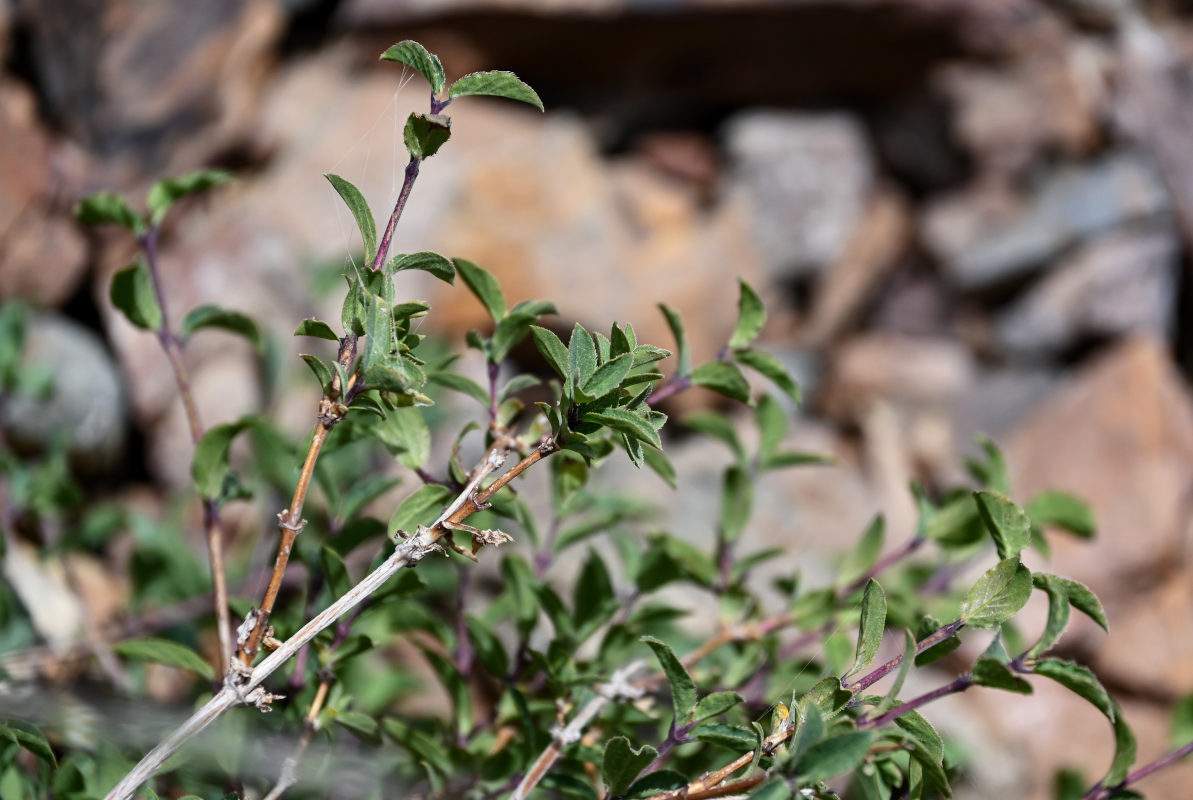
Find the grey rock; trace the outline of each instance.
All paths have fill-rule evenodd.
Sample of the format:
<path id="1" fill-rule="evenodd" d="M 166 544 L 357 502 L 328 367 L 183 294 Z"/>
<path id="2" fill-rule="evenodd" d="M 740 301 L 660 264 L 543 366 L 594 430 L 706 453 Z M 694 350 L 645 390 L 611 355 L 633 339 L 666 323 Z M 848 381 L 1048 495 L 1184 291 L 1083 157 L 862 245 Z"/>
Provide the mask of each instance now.
<path id="1" fill-rule="evenodd" d="M 726 123 L 725 139 L 730 161 L 729 192 L 741 195 L 749 206 L 753 238 L 767 272 L 774 277 L 816 273 L 840 257 L 863 212 L 874 181 L 874 165 L 861 123 L 847 114 L 807 114 L 772 111 L 753 111 L 739 114 Z"/>
<path id="2" fill-rule="evenodd" d="M 1174 321 L 1179 248 L 1175 235 L 1167 230 L 1113 233 L 1086 244 L 997 319 L 995 336 L 1002 348 L 1015 355 L 1033 357 L 1054 355 L 1086 338 L 1148 332 L 1163 338 L 1170 330 Z"/>
<path id="3" fill-rule="evenodd" d="M 53 314 L 44 314 L 29 318 L 25 332 L 24 362 L 29 368 L 47 370 L 52 379 L 52 393 L 45 399 L 18 394 L 8 399 L 2 412 L 5 433 L 19 448 L 44 451 L 58 435 L 67 435 L 72 462 L 83 472 L 97 473 L 112 466 L 123 452 L 125 438 L 126 406 L 119 369 L 95 333 L 65 317 Z"/>
<path id="4" fill-rule="evenodd" d="M 1061 168 L 1048 177 L 1031 200 L 1018 210 L 1009 209 L 1006 202 L 992 215 L 990 192 L 982 188 L 973 194 L 947 199 L 929 208 L 923 220 L 922 233 L 926 245 L 941 262 L 949 279 L 959 288 L 970 290 L 985 288 L 1038 270 L 1065 248 L 1078 241 L 1130 221 L 1164 216 L 1171 208 L 1162 182 L 1150 161 L 1135 153 L 1118 153 L 1086 166 Z"/>

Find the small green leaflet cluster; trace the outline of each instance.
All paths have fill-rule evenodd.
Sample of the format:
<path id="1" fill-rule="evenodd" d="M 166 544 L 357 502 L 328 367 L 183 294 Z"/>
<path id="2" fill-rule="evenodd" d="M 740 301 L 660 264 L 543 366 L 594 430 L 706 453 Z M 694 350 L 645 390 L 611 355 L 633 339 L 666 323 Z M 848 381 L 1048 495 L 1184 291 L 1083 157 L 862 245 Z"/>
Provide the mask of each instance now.
<path id="1" fill-rule="evenodd" d="M 412 113 L 408 118 L 403 131 L 404 142 L 412 160 L 421 160 L 434 155 L 449 138 L 451 119 L 441 113 L 457 96 L 482 95 L 508 98 L 529 104 L 543 111 L 545 107 L 532 88 L 509 71 L 489 71 L 473 73 L 460 78 L 448 88 L 446 97 L 441 97 L 446 83 L 445 72 L 438 56 L 429 52 L 419 42 L 407 40 L 389 47 L 381 56 L 381 60 L 404 64 L 422 75 L 431 86 L 431 114 Z"/>
<path id="2" fill-rule="evenodd" d="M 684 325 L 678 313 L 664 305 L 660 307 L 676 341 L 678 365 L 672 380 L 703 387 L 744 403 L 751 403 L 750 386 L 738 365 L 749 367 L 770 380 L 796 403 L 800 400 L 799 388 L 787 369 L 776 357 L 762 350 L 751 346 L 764 327 L 766 319 L 765 307 L 756 292 L 743 280 L 739 279 L 738 321 L 728 343 L 720 356 L 713 360 L 692 368 Z"/>
<path id="3" fill-rule="evenodd" d="M 169 210 L 183 198 L 206 191 L 231 180 L 230 174 L 221 170 L 200 170 L 177 177 L 159 180 L 149 190 L 146 200 L 148 211 L 144 214 L 136 212 L 123 197 L 107 192 L 93 194 L 80 201 L 73 210 L 76 218 L 88 225 L 117 225 L 131 231 L 145 247 L 152 241 Z M 143 258 L 115 272 L 108 295 L 113 303 L 135 327 L 174 336 L 174 331 L 163 331 L 163 312 L 149 268 Z M 246 314 L 212 305 L 204 305 L 194 309 L 187 314 L 178 333 L 185 338 L 202 329 L 220 329 L 245 337 L 260 350 L 264 344 L 255 322 Z"/>
<path id="4" fill-rule="evenodd" d="M 573 452 L 590 462 L 607 455 L 613 445 L 601 435 L 611 430 L 637 467 L 646 462 L 665 472 L 655 455 L 661 448 L 659 432 L 666 420 L 666 415 L 650 408 L 646 403 L 655 382 L 663 377 L 651 366 L 671 353 L 652 345 L 638 343 L 632 326 L 613 325 L 609 336 L 589 332 L 577 322 L 566 346 L 555 333 L 543 327 L 533 326 L 530 330 L 537 348 L 560 379 L 559 400 L 553 404 L 540 403 L 539 407 L 549 422 L 551 434 L 563 449 Z"/>

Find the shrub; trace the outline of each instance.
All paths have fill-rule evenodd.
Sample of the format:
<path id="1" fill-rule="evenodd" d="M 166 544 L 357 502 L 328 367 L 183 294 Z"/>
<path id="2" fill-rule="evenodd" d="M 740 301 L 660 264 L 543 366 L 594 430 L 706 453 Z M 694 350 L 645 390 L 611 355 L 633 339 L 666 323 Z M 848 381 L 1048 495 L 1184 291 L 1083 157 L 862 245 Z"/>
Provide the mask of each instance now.
<path id="1" fill-rule="evenodd" d="M 679 314 L 660 306 L 674 337 L 673 351 L 639 341 L 631 325 L 612 324 L 607 335 L 575 325 L 565 341 L 544 322 L 556 309 L 548 300 L 508 305 L 494 276 L 472 262 L 428 252 L 391 255 L 395 232 L 422 163 L 451 140 L 450 104 L 464 95 L 495 95 L 543 107 L 533 90 L 509 72 L 481 72 L 447 85 L 439 58 L 407 40 L 381 56 L 419 72 L 432 87 L 429 114 L 410 114 L 403 135 L 410 158 L 398 199 L 381 232 L 361 192 L 339 175 L 326 176 L 358 224 L 367 269 L 349 271 L 340 321 L 303 320 L 294 334 L 334 342 L 334 356 L 302 355 L 321 392 L 305 454 L 261 416 L 204 429 L 182 357 L 188 337 L 216 327 L 262 341 L 253 319 L 213 305 L 191 310 L 175 328 L 161 284 L 156 245 L 163 220 L 181 198 L 219 186 L 229 175 L 205 170 L 154 184 L 144 214 L 114 194 L 91 195 L 76 208 L 80 221 L 125 227 L 140 243 L 142 258 L 113 276 L 110 298 L 131 323 L 156 335 L 172 365 L 195 443 L 192 471 L 208 544 L 215 614 L 107 645 L 95 630 L 90 645 L 117 686 L 126 681 L 123 663 L 157 662 L 193 671 L 197 711 L 132 767 L 120 746 L 10 719 L 0 729 L 0 789 L 5 796 L 156 797 L 154 789 L 210 795 L 272 783 L 268 798 L 303 789 L 321 770 L 315 737 L 354 741 L 363 770 L 337 779 L 341 794 L 392 797 L 395 785 L 422 797 L 524 798 L 531 792 L 586 798 L 838 797 L 942 797 L 967 766 L 923 714 L 933 700 L 974 688 L 1029 694 L 1040 679 L 1059 682 L 1106 716 L 1117 749 L 1107 772 L 1093 787 L 1060 781 L 1062 797 L 1131 797 L 1136 779 L 1188 753 L 1193 744 L 1132 772 L 1136 743 L 1117 705 L 1087 667 L 1049 655 L 1075 611 L 1107 627 L 1099 600 L 1079 582 L 1026 568 L 1019 557 L 1028 546 L 1047 550 L 1046 528 L 1088 538 L 1094 527 L 1087 507 L 1065 493 L 1044 493 L 1019 506 L 1010 497 L 1006 464 L 990 441 L 969 467 L 974 484 L 934 498 L 919 492 L 920 525 L 911 540 L 886 549 L 881 517 L 844 553 L 830 586 L 808 586 L 795 574 L 758 587 L 755 570 L 783 552 L 752 549 L 751 512 L 756 478 L 769 471 L 823 466 L 825 458 L 786 449 L 786 401 L 753 390 L 742 368 L 761 374 L 779 394 L 798 402 L 798 387 L 776 358 L 753 346 L 767 315 L 757 292 L 740 281 L 737 326 L 716 359 L 693 366 Z M 135 531 L 134 600 L 139 609 L 183 599 L 205 583 L 176 526 L 119 508 L 82 508 L 60 451 L 38 461 L 4 453 L 10 524 L 40 536 L 46 550 L 96 549 L 122 527 Z M 714 549 L 703 551 L 682 535 L 651 531 L 643 502 L 589 483 L 604 463 L 623 457 L 675 484 L 675 473 L 662 450 L 660 401 L 697 385 L 740 403 L 758 434 L 745 438 L 725 412 L 691 413 L 682 424 L 728 447 Z M 224 508 L 254 493 L 292 497 L 276 519 L 280 542 L 263 597 L 250 607 L 227 591 L 223 548 Z M 462 283 L 493 319 L 465 341 L 485 358 L 486 380 L 473 381 L 417 330 L 429 307 L 398 292 L 407 269 Z M 427 408 L 446 390 L 477 401 L 476 418 L 456 434 L 447 464 L 433 463 Z M 45 389 L 19 366 L 23 312 L 10 304 L 0 316 L 0 387 L 5 395 Z M 404 714 L 396 701 L 417 682 L 421 662 L 445 689 L 451 709 L 443 716 Z M 701 640 L 679 623 L 691 611 L 661 589 L 684 585 L 717 611 L 718 627 Z M 922 695 L 903 696 L 909 671 L 943 659 L 957 677 Z M 214 723 L 226 745 L 213 761 L 188 758 L 187 742 Z M 1017 625 L 1016 616 L 1036 590 L 1048 598 L 1047 623 L 1039 633 Z M 385 522 L 369 513 L 397 484 L 392 464 L 416 482 Z M 551 380 L 512 370 L 511 350 L 531 340 Z M 562 596 L 548 572 L 562 559 L 580 564 L 570 596 Z M 509 485 L 533 469 L 550 479 L 529 485 L 547 496 L 524 498 Z M 252 457 L 236 470 L 228 453 L 241 435 L 251 440 Z M 306 566 L 298 592 L 283 586 L 291 557 Z M 220 644 L 213 664 L 193 649 L 213 629 Z M 976 659 L 957 650 L 970 637 L 985 645 Z M 282 713 L 251 721 L 241 704 Z M 6 595 L 7 628 L 21 619 Z M 474 572 L 477 560 L 500 564 L 496 572 Z M 899 644 L 892 657 L 879 659 L 885 642 Z"/>

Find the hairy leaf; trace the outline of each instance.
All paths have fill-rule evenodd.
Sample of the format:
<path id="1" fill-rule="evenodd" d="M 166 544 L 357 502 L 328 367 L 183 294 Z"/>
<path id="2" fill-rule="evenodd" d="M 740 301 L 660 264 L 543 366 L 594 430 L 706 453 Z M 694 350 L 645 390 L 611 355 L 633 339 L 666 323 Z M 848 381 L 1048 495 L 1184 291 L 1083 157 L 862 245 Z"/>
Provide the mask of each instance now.
<path id="1" fill-rule="evenodd" d="M 1030 544 L 1031 536 L 1031 523 L 1026 513 L 1005 496 L 996 491 L 978 491 L 974 495 L 980 514 L 995 542 L 1000 559 L 1017 558 L 1020 552 Z"/>
<path id="2" fill-rule="evenodd" d="M 637 750 L 633 749 L 628 739 L 622 735 L 609 740 L 605 747 L 602 763 L 602 773 L 608 794 L 613 797 L 624 795 L 640 772 L 652 762 L 658 753 L 654 747 L 644 746 Z"/>
<path id="3" fill-rule="evenodd" d="M 880 584 L 871 577 L 867 583 L 863 592 L 859 630 L 854 663 L 848 674 L 855 674 L 870 666 L 876 656 L 882 641 L 887 613 L 887 605 L 885 593 Z"/>
<path id="4" fill-rule="evenodd" d="M 1032 587 L 1030 571 L 1015 558 L 1002 561 L 983 575 L 967 594 L 961 606 L 961 617 L 969 625 L 976 627 L 991 627 L 1002 624 L 1020 610 L 1030 597 Z"/>
<path id="5" fill-rule="evenodd" d="M 327 173 L 324 177 L 328 180 L 347 206 L 361 234 L 365 252 L 365 262 L 371 264 L 374 260 L 377 248 L 377 231 L 376 222 L 366 200 L 357 187 L 347 180 L 335 174 Z"/>
<path id="6" fill-rule="evenodd" d="M 653 650 L 671 687 L 677 727 L 690 721 L 696 704 L 697 693 L 694 682 L 669 645 L 653 637 L 647 636 L 640 639 Z"/>
<path id="7" fill-rule="evenodd" d="M 733 358 L 738 362 L 753 369 L 770 380 L 796 403 L 801 402 L 801 394 L 799 388 L 794 379 L 780 361 L 770 354 L 764 351 L 752 348 L 742 348 L 734 351 Z"/>
<path id="8" fill-rule="evenodd" d="M 692 373 L 692 380 L 695 385 L 702 386 L 744 403 L 750 403 L 750 388 L 748 383 L 737 366 L 728 362 L 718 360 L 705 363 L 696 368 Z"/>
<path id="9" fill-rule="evenodd" d="M 535 91 L 513 73 L 508 71 L 484 71 L 465 75 L 452 84 L 448 95 L 453 98 L 470 95 L 498 96 L 530 104 L 541 111 L 545 110 L 542 102 Z"/>
<path id="10" fill-rule="evenodd" d="M 1033 497 L 1026 507 L 1027 514 L 1036 525 L 1060 528 L 1083 539 L 1093 538 L 1095 531 L 1095 521 L 1092 509 L 1083 501 L 1068 493 L 1059 491 L 1045 491 Z"/>
<path id="11" fill-rule="evenodd" d="M 751 515 L 753 499 L 753 485 L 747 472 L 739 466 L 734 465 L 725 470 L 722 486 L 722 493 L 718 531 L 723 541 L 733 543 L 739 540 L 749 521 Z"/>
<path id="12" fill-rule="evenodd" d="M 112 303 L 134 325 L 145 330 L 159 330 L 162 325 L 162 311 L 157 299 L 149 271 L 143 262 L 138 261 L 114 273 L 109 294 Z"/>
<path id="13" fill-rule="evenodd" d="M 499 321 L 506 314 L 506 302 L 496 278 L 490 273 L 472 262 L 459 258 L 451 259 L 457 272 L 471 292 L 477 297 L 495 321 Z"/>
<path id="14" fill-rule="evenodd" d="M 402 63 L 413 69 L 425 78 L 430 86 L 433 94 L 438 95 L 442 90 L 445 83 L 445 76 L 443 67 L 438 57 L 427 51 L 424 46 L 414 40 L 405 40 L 390 47 L 380 56 L 380 60 Z"/>
<path id="15" fill-rule="evenodd" d="M 799 761 L 796 768 L 799 773 L 811 780 L 825 780 L 853 770 L 862 762 L 875 738 L 874 731 L 850 731 L 823 739 L 810 746 Z"/>
<path id="16" fill-rule="evenodd" d="M 401 502 L 390 519 L 388 527 L 389 535 L 393 536 L 398 530 L 413 534 L 419 526 L 430 524 L 451 496 L 450 490 L 445 485 L 429 484 L 420 487 Z"/>
<path id="17" fill-rule="evenodd" d="M 741 348 L 750 344 L 757 336 L 764 326 L 766 319 L 766 313 L 765 308 L 760 298 L 744 280 L 739 279 L 740 292 L 738 321 L 729 342 L 730 348 Z"/>
<path id="18" fill-rule="evenodd" d="M 88 225 L 99 225 L 112 224 L 121 226 L 140 236 L 146 230 L 146 224 L 143 218 L 133 210 L 121 196 L 108 192 L 100 192 L 84 198 L 74 207 L 74 215 L 81 222 Z"/>
<path id="19" fill-rule="evenodd" d="M 409 270 L 418 270 L 427 272 L 446 283 L 453 284 L 456 272 L 452 261 L 437 253 L 431 252 L 418 252 L 411 254 L 401 254 L 392 258 L 387 265 L 387 270 L 394 273 Z"/>
<path id="20" fill-rule="evenodd" d="M 1032 688 L 1028 682 L 1017 676 L 1004 664 L 994 658 L 979 658 L 972 671 L 973 678 L 976 685 L 989 687 L 1024 694 L 1032 694 Z"/>
<path id="21" fill-rule="evenodd" d="M 323 321 L 311 318 L 302 321 L 296 329 L 293 336 L 308 336 L 338 342 L 339 338 L 329 324 Z"/>
<path id="22" fill-rule="evenodd" d="M 239 312 L 225 309 L 212 305 L 202 305 L 189 312 L 183 322 L 181 333 L 187 337 L 197 330 L 204 328 L 214 328 L 226 330 L 245 337 L 259 350 L 263 347 L 263 342 L 255 321 L 251 317 Z"/>
<path id="23" fill-rule="evenodd" d="M 1113 722 L 1116 714 L 1115 705 L 1093 672 L 1086 667 L 1066 660 L 1050 658 L 1040 660 L 1033 668 L 1034 673 L 1047 677 L 1059 683 L 1095 706 Z"/>
<path id="24" fill-rule="evenodd" d="M 198 674 L 208 680 L 214 680 L 215 674 L 214 669 L 200 656 L 192 650 L 177 642 L 160 638 L 144 638 L 121 642 L 113 645 L 112 650 L 116 655 L 139 661 L 158 663 L 189 670 Z"/>

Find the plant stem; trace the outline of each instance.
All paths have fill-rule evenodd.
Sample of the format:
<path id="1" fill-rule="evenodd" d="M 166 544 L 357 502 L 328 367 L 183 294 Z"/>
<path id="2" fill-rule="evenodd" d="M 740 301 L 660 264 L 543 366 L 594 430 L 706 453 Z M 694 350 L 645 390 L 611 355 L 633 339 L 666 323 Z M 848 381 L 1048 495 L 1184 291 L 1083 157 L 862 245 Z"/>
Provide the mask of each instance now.
<path id="1" fill-rule="evenodd" d="M 878 681 L 900 666 L 903 660 L 903 654 L 899 654 L 867 675 L 863 676 L 856 681 L 841 686 L 846 689 L 856 694 Z M 942 627 L 921 641 L 917 643 L 916 650 L 917 655 L 936 645 L 953 637 L 964 627 L 965 621 L 959 619 Z"/>
<path id="2" fill-rule="evenodd" d="M 157 240 L 159 229 L 155 226 L 138 239 L 146 258 L 147 267 L 161 316 L 161 322 L 156 333 L 162 348 L 170 364 L 184 409 L 193 445 L 197 445 L 204 435 L 204 431 L 189 376 L 183 360 L 181 342 L 172 330 L 157 257 Z M 216 677 L 222 681 L 232 657 L 231 620 L 228 604 L 226 573 L 223 555 L 223 534 L 218 505 L 213 499 L 203 498 L 204 529 L 208 548 L 209 563 L 212 575 L 212 598 L 215 612 L 220 655 L 216 668 Z"/>
<path id="3" fill-rule="evenodd" d="M 867 729 L 880 727 L 919 707 L 942 697 L 964 691 L 974 684 L 973 674 L 966 673 L 947 684 L 904 703 L 873 719 L 864 719 L 857 724 L 858 729 Z"/>
<path id="4" fill-rule="evenodd" d="M 842 589 L 838 596 L 843 597 L 866 586 L 869 580 L 875 577 L 893 565 L 917 551 L 927 540 L 921 536 L 915 536 L 904 545 L 881 559 L 863 575 Z"/>
<path id="5" fill-rule="evenodd" d="M 656 406 L 671 396 L 687 389 L 693 385 L 691 374 L 677 377 L 674 376 L 658 391 L 649 396 L 646 400 L 647 405 L 652 406 Z"/>
<path id="6" fill-rule="evenodd" d="M 375 271 L 380 270 L 384 265 L 392 240 L 395 228 L 402 214 L 414 183 L 418 176 L 421 162 L 420 158 L 412 156 L 405 169 L 403 183 L 374 258 L 371 269 Z"/>
<path id="7" fill-rule="evenodd" d="M 223 689 L 173 733 L 147 754 L 106 796 L 106 800 L 126 800 L 188 741 L 207 727 L 232 706 L 242 703 L 266 706 L 273 696 L 261 696 L 259 690 L 263 682 L 316 636 L 373 594 L 401 568 L 415 566 L 428 555 L 442 549 L 437 543 L 450 531 L 450 524 L 458 524 L 483 507 L 489 498 L 526 469 L 559 449 L 553 440 L 546 440 L 485 490 L 474 494 L 481 480 L 500 464 L 504 453 L 502 446 L 492 448 L 473 471 L 473 476 L 459 496 L 430 528 L 420 528 L 416 534 L 398 544 L 393 554 L 351 589 L 313 618 L 251 670 L 245 664 L 240 673 L 229 673 Z M 309 471 L 304 464 L 307 485 L 317 452 L 308 454 Z M 275 567 L 273 579 L 284 571 Z M 305 485 L 299 480 L 305 497 Z"/>
<path id="8" fill-rule="evenodd" d="M 1137 782 L 1193 753 L 1193 740 L 1178 749 L 1173 751 L 1158 759 L 1143 766 L 1132 772 L 1120 783 L 1110 787 L 1104 786 L 1100 783 L 1093 787 L 1083 796 L 1083 800 L 1101 800 L 1117 790 L 1123 789 Z"/>
<path id="9" fill-rule="evenodd" d="M 278 525 L 281 532 L 281 539 L 273 570 L 260 606 L 257 610 L 255 624 L 247 639 L 240 645 L 239 660 L 246 667 L 250 665 L 269 627 L 269 619 L 277 598 L 294 542 L 305 525 L 301 513 L 318 458 L 330 427 L 323 419 L 317 423 L 289 508 L 278 514 Z"/>

